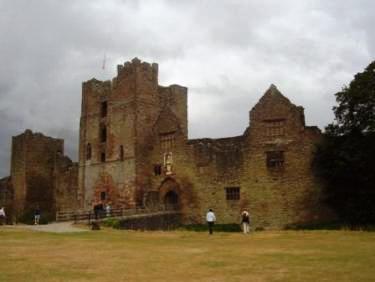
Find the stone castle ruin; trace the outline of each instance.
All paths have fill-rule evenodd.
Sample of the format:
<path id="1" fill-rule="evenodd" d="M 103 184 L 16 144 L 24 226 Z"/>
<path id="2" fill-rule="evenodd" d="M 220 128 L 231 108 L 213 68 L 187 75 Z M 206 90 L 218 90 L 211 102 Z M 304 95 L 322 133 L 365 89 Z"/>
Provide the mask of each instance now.
<path id="1" fill-rule="evenodd" d="M 204 215 L 208 208 L 213 208 L 220 223 L 237 223 L 241 210 L 249 209 L 254 225 L 265 228 L 281 228 L 289 224 L 322 221 L 327 215 L 319 182 L 312 173 L 311 164 L 315 144 L 321 139 L 319 128 L 305 125 L 304 108 L 292 104 L 273 84 L 250 111 L 248 128 L 239 136 L 215 139 L 188 139 L 187 88 L 179 85 L 162 86 L 158 85 L 158 65 L 146 63 L 136 58 L 118 67 L 118 75 L 110 81 L 100 81 L 92 79 L 83 83 L 79 143 L 79 160 L 76 164 L 64 155 L 63 140 L 49 137 L 28 130 L 12 139 L 11 176 L 0 181 L 0 199 L 17 216 L 37 205 L 53 214 L 58 210 L 91 210 L 96 204 L 110 204 L 113 208 L 158 207 L 180 210 L 183 223 L 204 223 Z"/>

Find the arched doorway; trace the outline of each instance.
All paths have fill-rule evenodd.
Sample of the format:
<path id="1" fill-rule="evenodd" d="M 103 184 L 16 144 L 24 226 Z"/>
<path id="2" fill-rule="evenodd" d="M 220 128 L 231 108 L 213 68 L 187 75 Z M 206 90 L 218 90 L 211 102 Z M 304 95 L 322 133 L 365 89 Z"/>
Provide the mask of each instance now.
<path id="1" fill-rule="evenodd" d="M 179 202 L 178 195 L 175 191 L 170 191 L 166 193 L 164 197 L 164 205 L 166 210 L 177 210 L 179 206 Z"/>
<path id="2" fill-rule="evenodd" d="M 179 210 L 181 207 L 180 188 L 178 183 L 172 178 L 168 178 L 164 180 L 159 189 L 160 204 L 164 205 L 164 209 L 169 210 Z"/>

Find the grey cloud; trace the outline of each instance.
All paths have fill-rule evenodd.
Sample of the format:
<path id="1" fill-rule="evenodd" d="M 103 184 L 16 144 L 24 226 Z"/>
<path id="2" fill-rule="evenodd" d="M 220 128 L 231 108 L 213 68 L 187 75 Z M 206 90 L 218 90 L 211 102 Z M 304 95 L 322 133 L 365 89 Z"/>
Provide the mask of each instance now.
<path id="1" fill-rule="evenodd" d="M 66 151 L 73 159 L 77 158 L 78 131 L 81 97 L 81 82 L 91 78 L 110 79 L 115 75 L 116 65 L 137 56 L 143 60 L 159 63 L 160 84 L 166 85 L 176 83 L 189 87 L 189 127 L 190 137 L 221 137 L 241 134 L 248 124 L 248 112 L 272 82 L 294 103 L 305 107 L 306 119 L 310 125 L 318 124 L 321 128 L 333 120 L 331 108 L 335 102 L 333 94 L 346 84 L 373 59 L 375 48 L 375 35 L 372 31 L 375 21 L 373 14 L 375 3 L 369 0 L 351 1 L 261 1 L 204 1 L 96 1 L 18 0 L 12 1 L 0 0 L 0 116 L 2 123 L 0 130 L 0 175 L 6 175 L 9 170 L 9 155 L 11 136 L 18 134 L 28 128 L 49 135 L 65 139 Z M 101 69 L 104 53 L 106 57 L 106 69 Z"/>

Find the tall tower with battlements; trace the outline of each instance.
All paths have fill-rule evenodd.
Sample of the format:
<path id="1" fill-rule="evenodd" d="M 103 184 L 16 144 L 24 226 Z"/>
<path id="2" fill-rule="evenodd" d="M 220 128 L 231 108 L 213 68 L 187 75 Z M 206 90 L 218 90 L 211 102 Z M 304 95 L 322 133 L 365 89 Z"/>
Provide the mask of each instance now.
<path id="1" fill-rule="evenodd" d="M 91 208 L 97 204 L 109 204 L 113 207 L 133 207 L 143 205 L 145 196 L 150 186 L 149 176 L 152 172 L 152 166 L 150 162 L 150 153 L 153 149 L 159 133 L 155 131 L 155 125 L 162 114 L 168 112 L 173 118 L 177 117 L 180 130 L 186 141 L 187 137 L 187 88 L 176 85 L 164 87 L 158 85 L 158 65 L 146 63 L 134 58 L 133 60 L 117 67 L 118 75 L 110 81 L 100 81 L 92 79 L 83 83 L 82 90 L 82 104 L 80 124 L 79 159 L 79 196 L 82 208 Z"/>

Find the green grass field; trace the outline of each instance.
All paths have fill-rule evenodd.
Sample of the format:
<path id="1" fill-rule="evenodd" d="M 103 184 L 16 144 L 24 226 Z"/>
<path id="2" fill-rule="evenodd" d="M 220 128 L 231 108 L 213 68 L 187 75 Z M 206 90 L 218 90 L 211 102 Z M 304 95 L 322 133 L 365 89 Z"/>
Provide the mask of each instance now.
<path id="1" fill-rule="evenodd" d="M 205 233 L 184 231 L 164 232 L 146 232 L 122 231 L 109 229 L 79 233 L 58 234 L 6 228 L 0 228 L 0 281 L 213 281 L 375 281 L 375 232 L 347 231 L 266 231 L 254 233 L 248 236 L 238 233 L 217 233 L 211 236 Z"/>

